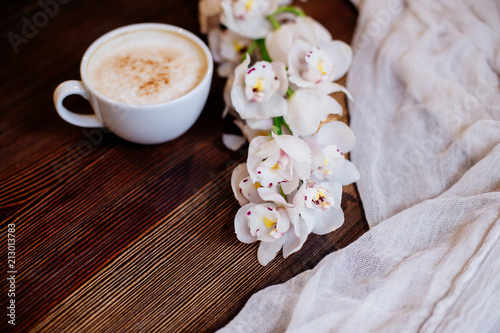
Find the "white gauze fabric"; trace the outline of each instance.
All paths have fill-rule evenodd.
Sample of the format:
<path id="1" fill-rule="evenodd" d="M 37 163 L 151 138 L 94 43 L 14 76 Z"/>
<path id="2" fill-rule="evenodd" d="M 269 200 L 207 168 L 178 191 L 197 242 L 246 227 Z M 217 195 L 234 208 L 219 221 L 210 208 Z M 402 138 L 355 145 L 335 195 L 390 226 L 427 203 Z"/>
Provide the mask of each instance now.
<path id="1" fill-rule="evenodd" d="M 357 144 L 351 155 L 363 178 L 357 184 L 371 229 L 351 245 L 327 256 L 312 270 L 303 273 L 283 284 L 269 287 L 252 296 L 243 309 L 221 332 L 500 332 L 500 3 L 496 0 L 358 0 L 359 20 L 353 43 L 355 54 L 347 85 L 355 99 L 350 105 L 351 125 L 357 136 Z"/>

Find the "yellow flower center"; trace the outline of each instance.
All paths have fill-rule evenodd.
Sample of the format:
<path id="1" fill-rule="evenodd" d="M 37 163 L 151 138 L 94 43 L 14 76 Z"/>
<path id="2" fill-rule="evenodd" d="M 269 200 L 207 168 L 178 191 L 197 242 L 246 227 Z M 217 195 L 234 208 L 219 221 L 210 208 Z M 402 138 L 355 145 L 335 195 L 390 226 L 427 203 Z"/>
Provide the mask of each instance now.
<path id="1" fill-rule="evenodd" d="M 313 199 L 312 200 L 314 204 L 320 206 L 326 210 L 327 210 L 331 207 L 331 203 L 327 200 L 326 199 L 325 201 L 326 197 L 322 190 L 318 189 L 315 194 Z"/>
<path id="2" fill-rule="evenodd" d="M 249 11 L 252 9 L 253 5 L 253 0 L 249 0 L 248 1 L 247 0 L 245 4 L 245 8 L 248 12 Z"/>
<path id="3" fill-rule="evenodd" d="M 241 44 L 236 41 L 233 44 L 233 46 L 236 52 L 239 53 L 245 48 L 245 46 Z"/>
<path id="4" fill-rule="evenodd" d="M 321 190 L 317 190 L 313 199 L 313 201 L 317 201 L 321 198 L 322 199 L 324 198 L 324 194 Z"/>
<path id="5" fill-rule="evenodd" d="M 322 73 L 320 74 L 325 75 L 328 74 L 324 71 L 323 62 L 324 61 L 320 60 L 318 62 L 317 69 Z"/>
<path id="6" fill-rule="evenodd" d="M 266 217 L 263 217 L 263 220 L 267 228 L 271 228 L 273 225 L 277 223 L 277 221 L 274 221 Z"/>
<path id="7" fill-rule="evenodd" d="M 256 92 L 261 92 L 263 89 L 263 84 L 262 80 L 258 79 L 260 80 L 257 80 L 257 81 L 252 88 L 253 91 Z"/>

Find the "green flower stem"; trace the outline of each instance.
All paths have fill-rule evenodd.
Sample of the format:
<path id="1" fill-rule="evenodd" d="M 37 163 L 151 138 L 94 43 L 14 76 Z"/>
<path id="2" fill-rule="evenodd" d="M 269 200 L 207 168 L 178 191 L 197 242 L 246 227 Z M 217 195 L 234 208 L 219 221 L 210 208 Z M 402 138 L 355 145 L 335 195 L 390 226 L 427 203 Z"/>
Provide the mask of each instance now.
<path id="1" fill-rule="evenodd" d="M 289 87 L 288 88 L 286 94 L 289 99 L 295 92 L 294 90 Z"/>
<path id="2" fill-rule="evenodd" d="M 280 135 L 282 135 L 282 125 L 283 117 L 276 117 L 274 118 L 273 119 L 273 123 L 272 130 L 275 134 Z"/>
<path id="3" fill-rule="evenodd" d="M 287 201 L 287 197 L 283 190 L 281 186 L 279 186 L 280 190 L 280 193 L 283 198 Z"/>
<path id="4" fill-rule="evenodd" d="M 284 7 L 280 7 L 272 14 L 273 16 L 279 13 L 286 12 L 292 13 L 296 15 L 297 16 L 305 17 L 306 15 L 304 11 L 296 7 L 292 6 L 282 6 Z"/>
<path id="5" fill-rule="evenodd" d="M 258 41 L 253 40 L 249 47 L 248 48 L 246 53 L 248 53 L 250 55 L 254 52 L 256 48 L 258 43 L 256 42 Z"/>
<path id="6" fill-rule="evenodd" d="M 255 50 L 258 44 L 256 40 L 253 40 L 251 44 L 249 46 L 245 53 L 242 57 L 240 62 L 242 62 L 246 59 L 247 53 L 250 56 Z"/>
<path id="7" fill-rule="evenodd" d="M 286 122 L 282 116 L 278 117 L 274 117 L 273 120 L 272 132 L 273 132 L 277 135 L 282 135 L 283 133 L 283 126 L 287 129 L 290 134 L 293 134 L 289 126 Z"/>
<path id="8" fill-rule="evenodd" d="M 265 45 L 265 39 L 257 39 L 256 42 L 258 43 L 262 59 L 262 60 L 270 62 L 272 61 L 267 51 L 267 49 Z"/>
<path id="9" fill-rule="evenodd" d="M 273 27 L 274 31 L 275 30 L 279 29 L 281 25 L 280 24 L 274 15 L 269 15 L 267 18 L 270 22 Z"/>
<path id="10" fill-rule="evenodd" d="M 280 117 L 282 118 L 282 125 L 287 129 L 291 136 L 292 134 L 293 136 L 293 133 L 290 128 L 289 126 L 283 118 L 284 117 Z"/>

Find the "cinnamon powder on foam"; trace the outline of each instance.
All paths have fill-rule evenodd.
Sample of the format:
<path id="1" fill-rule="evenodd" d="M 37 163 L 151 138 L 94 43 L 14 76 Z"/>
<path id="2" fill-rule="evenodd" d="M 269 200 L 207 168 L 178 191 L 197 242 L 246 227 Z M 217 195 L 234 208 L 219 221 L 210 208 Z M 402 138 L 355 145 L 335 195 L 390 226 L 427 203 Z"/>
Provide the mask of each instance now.
<path id="1" fill-rule="evenodd" d="M 206 59 L 202 51 L 197 45 L 178 34 L 160 31 L 143 31 L 132 33 L 117 37 L 99 48 L 90 59 L 88 69 L 89 78 L 95 88 L 102 94 L 114 100 L 130 104 L 156 104 L 166 102 L 182 96 L 194 88 L 202 79 L 207 69 Z"/>

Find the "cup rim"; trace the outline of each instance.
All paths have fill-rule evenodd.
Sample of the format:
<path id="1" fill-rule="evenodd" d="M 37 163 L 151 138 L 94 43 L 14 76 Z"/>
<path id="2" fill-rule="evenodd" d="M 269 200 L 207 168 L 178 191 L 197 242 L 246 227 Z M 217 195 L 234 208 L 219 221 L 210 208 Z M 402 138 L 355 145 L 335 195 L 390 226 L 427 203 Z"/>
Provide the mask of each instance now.
<path id="1" fill-rule="evenodd" d="M 142 109 L 155 108 L 170 105 L 188 99 L 204 86 L 206 82 L 212 79 L 213 67 L 213 58 L 211 52 L 206 44 L 197 36 L 193 33 L 181 27 L 163 23 L 138 23 L 120 27 L 112 30 L 99 37 L 89 46 L 85 52 L 80 65 L 80 74 L 85 87 L 92 92 L 92 94 L 102 99 L 115 104 L 130 107 L 139 107 Z M 178 33 L 194 42 L 202 49 L 207 61 L 207 69 L 201 81 L 192 89 L 183 95 L 179 97 L 165 102 L 153 104 L 131 104 L 115 100 L 106 96 L 95 89 L 88 78 L 86 69 L 88 62 L 96 50 L 102 45 L 109 40 L 126 33 L 141 30 L 161 30 L 174 32 Z"/>

